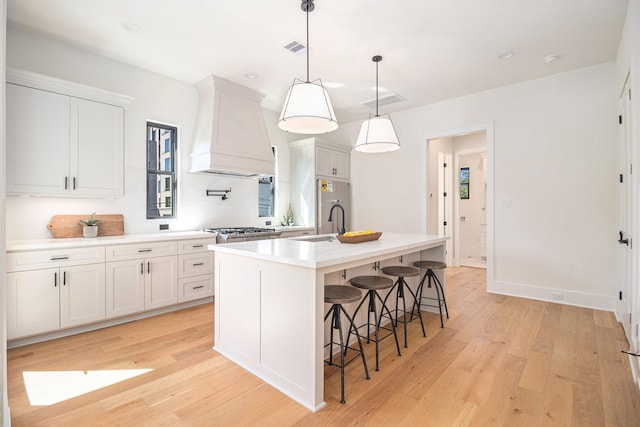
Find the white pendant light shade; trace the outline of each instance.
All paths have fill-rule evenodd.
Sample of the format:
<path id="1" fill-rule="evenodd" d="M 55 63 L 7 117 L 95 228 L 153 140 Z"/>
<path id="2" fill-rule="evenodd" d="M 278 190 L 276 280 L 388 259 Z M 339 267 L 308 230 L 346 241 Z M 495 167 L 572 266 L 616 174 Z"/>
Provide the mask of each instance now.
<path id="1" fill-rule="evenodd" d="M 355 147 L 356 151 L 371 153 L 377 153 L 394 151 L 400 148 L 399 141 L 391 120 L 389 115 L 375 116 L 370 115 L 369 119 L 363 122 Z"/>
<path id="2" fill-rule="evenodd" d="M 300 80 L 294 79 L 294 83 L 289 90 L 278 123 L 279 128 L 289 132 L 305 134 L 317 134 L 330 132 L 337 129 L 338 125 L 334 111 L 327 92 L 320 80 L 309 82 L 304 82 Z"/>

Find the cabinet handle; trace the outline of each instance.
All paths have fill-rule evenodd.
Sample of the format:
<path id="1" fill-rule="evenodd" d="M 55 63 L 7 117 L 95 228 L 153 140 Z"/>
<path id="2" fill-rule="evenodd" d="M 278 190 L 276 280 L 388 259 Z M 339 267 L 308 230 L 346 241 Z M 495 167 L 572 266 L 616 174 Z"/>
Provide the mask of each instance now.
<path id="1" fill-rule="evenodd" d="M 63 286 L 66 286 L 66 271 L 63 271 Z"/>
<path id="2" fill-rule="evenodd" d="M 196 286 L 192 288 L 194 290 L 204 288 L 204 285 L 199 285 L 201 286 Z"/>
<path id="3" fill-rule="evenodd" d="M 54 287 L 57 287 L 57 272 L 54 272 Z"/>
<path id="4" fill-rule="evenodd" d="M 68 260 L 69 258 L 69 256 L 59 256 L 55 257 L 56 256 L 49 258 L 53 261 L 60 260 Z"/>
<path id="5" fill-rule="evenodd" d="M 142 261 L 140 264 L 140 274 L 144 274 L 144 264 Z"/>
<path id="6" fill-rule="evenodd" d="M 152 252 L 152 249 L 141 249 L 137 251 L 139 252 L 137 253 L 143 253 Z"/>
<path id="7" fill-rule="evenodd" d="M 205 264 L 202 262 L 199 263 L 195 263 L 193 264 L 194 268 L 196 266 L 201 266 Z"/>
<path id="8" fill-rule="evenodd" d="M 147 262 L 147 273 L 150 274 L 150 262 Z"/>
<path id="9" fill-rule="evenodd" d="M 67 190 L 68 188 L 68 177 L 65 176 L 64 181 L 64 189 Z"/>
<path id="10" fill-rule="evenodd" d="M 73 177 L 73 190 L 76 190 L 76 177 Z"/>
<path id="11" fill-rule="evenodd" d="M 205 245 L 202 244 L 198 244 L 200 245 L 192 245 L 192 248 L 201 248 Z"/>

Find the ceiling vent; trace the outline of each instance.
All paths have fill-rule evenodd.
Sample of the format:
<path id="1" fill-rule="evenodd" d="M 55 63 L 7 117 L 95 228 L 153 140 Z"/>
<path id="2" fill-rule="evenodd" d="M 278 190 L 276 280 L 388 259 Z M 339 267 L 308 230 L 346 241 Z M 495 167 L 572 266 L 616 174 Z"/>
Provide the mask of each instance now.
<path id="1" fill-rule="evenodd" d="M 302 54 L 305 50 L 306 48 L 303 44 L 299 42 L 294 40 L 285 46 L 285 50 L 286 49 L 298 55 Z"/>
<path id="2" fill-rule="evenodd" d="M 406 100 L 398 94 L 394 93 L 378 98 L 378 106 L 382 106 Z M 376 108 L 376 98 L 366 101 L 361 102 L 360 104 L 365 106 L 369 108 Z"/>

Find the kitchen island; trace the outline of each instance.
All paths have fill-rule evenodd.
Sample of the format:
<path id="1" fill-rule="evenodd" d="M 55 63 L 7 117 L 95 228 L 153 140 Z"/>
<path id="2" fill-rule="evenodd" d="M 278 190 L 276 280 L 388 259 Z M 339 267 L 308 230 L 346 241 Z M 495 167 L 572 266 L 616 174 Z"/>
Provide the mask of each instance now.
<path id="1" fill-rule="evenodd" d="M 324 286 L 339 281 L 346 285 L 351 276 L 366 274 L 377 274 L 377 266 L 383 261 L 403 262 L 403 258 L 441 261 L 445 260 L 445 237 L 421 234 L 384 233 L 379 240 L 355 244 L 343 244 L 330 235 L 253 241 L 209 246 L 215 253 L 215 338 L 214 349 L 314 412 L 324 407 Z"/>

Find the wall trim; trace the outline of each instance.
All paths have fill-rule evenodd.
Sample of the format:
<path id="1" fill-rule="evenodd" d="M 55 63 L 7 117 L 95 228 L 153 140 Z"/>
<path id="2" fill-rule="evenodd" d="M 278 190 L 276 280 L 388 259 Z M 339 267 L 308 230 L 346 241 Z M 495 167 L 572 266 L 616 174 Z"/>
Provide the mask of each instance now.
<path id="1" fill-rule="evenodd" d="M 580 292 L 572 291 L 564 289 L 543 287 L 527 284 L 521 284 L 496 280 L 491 285 L 487 282 L 487 292 L 497 294 L 543 301 L 581 307 L 606 311 L 611 312 L 615 314 L 616 300 L 613 296 L 609 296 Z M 561 293 L 563 296 L 563 300 L 556 300 L 551 298 L 552 293 Z"/>

